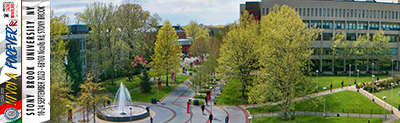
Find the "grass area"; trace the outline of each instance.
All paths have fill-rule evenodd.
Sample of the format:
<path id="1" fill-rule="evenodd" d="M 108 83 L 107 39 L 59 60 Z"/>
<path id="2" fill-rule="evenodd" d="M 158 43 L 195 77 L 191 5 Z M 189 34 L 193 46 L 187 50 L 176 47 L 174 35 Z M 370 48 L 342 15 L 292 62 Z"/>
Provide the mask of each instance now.
<path id="1" fill-rule="evenodd" d="M 156 72 L 154 71 L 149 70 L 151 71 L 147 71 L 149 77 L 156 77 Z M 164 72 L 163 71 L 162 76 L 167 74 Z"/>
<path id="2" fill-rule="evenodd" d="M 351 91 L 342 91 L 344 92 L 340 92 L 326 95 L 326 112 L 350 113 L 361 113 L 370 114 L 372 110 L 373 115 L 374 114 L 378 114 L 382 113 L 383 115 L 383 108 L 377 104 L 373 102 L 368 98 L 357 92 Z M 316 98 L 304 100 L 296 103 L 295 107 L 295 111 L 310 111 L 323 112 L 324 109 L 323 98 L 319 97 L 316 100 Z M 246 109 L 252 114 L 261 113 L 272 112 L 276 112 L 280 111 L 278 107 L 276 106 L 267 106 L 269 107 L 264 107 L 250 108 Z M 316 105 L 311 104 L 312 100 L 316 102 Z M 386 110 L 386 114 L 390 112 Z M 317 100 L 320 99 L 319 101 Z"/>
<path id="3" fill-rule="evenodd" d="M 169 85 L 172 81 L 172 83 L 176 83 L 177 82 L 179 84 L 186 80 L 186 79 L 190 77 L 186 75 L 176 75 L 176 82 L 171 80 L 173 79 L 172 78 L 170 74 L 168 77 L 168 81 Z M 161 79 L 162 84 L 165 84 L 166 82 L 166 76 L 162 76 Z M 153 83 L 156 84 L 158 83 Z"/>
<path id="4" fill-rule="evenodd" d="M 135 102 L 142 102 L 151 103 L 151 99 L 153 98 L 157 98 L 157 87 L 152 87 L 152 91 L 148 93 L 144 93 L 140 91 L 142 90 L 137 90 L 130 92 L 131 98 L 132 96 L 132 101 Z M 171 88 L 170 87 L 162 86 L 162 90 L 159 90 L 159 99 L 163 98 L 165 96 L 170 92 L 171 92 Z M 175 88 L 178 86 L 174 85 L 173 88 Z"/>
<path id="5" fill-rule="evenodd" d="M 241 90 L 241 82 L 239 82 L 239 80 L 235 78 L 228 80 L 228 84 L 226 84 L 223 90 L 223 91 L 218 98 L 217 101 L 216 105 L 235 105 L 248 104 L 248 103 L 247 99 L 241 99 L 242 95 Z M 246 98 L 247 97 L 247 93 L 245 93 Z"/>
<path id="6" fill-rule="evenodd" d="M 387 90 L 378 92 L 379 93 L 374 93 L 375 96 L 381 99 L 382 99 L 383 96 L 386 96 L 386 98 L 385 102 L 388 102 L 386 103 L 391 104 L 392 94 L 392 90 L 390 89 Z M 396 107 L 392 110 L 397 110 L 397 109 L 400 104 L 400 98 L 399 94 L 400 90 L 400 87 L 396 88 L 393 88 L 393 105 L 391 106 Z"/>
<path id="7" fill-rule="evenodd" d="M 397 121 L 393 123 L 400 123 L 400 120 Z"/>
<path id="8" fill-rule="evenodd" d="M 337 88 L 341 88 L 341 83 L 343 79 L 344 85 L 343 83 L 344 87 L 349 85 L 349 76 L 347 75 L 319 75 L 318 78 L 318 86 L 319 86 L 318 90 L 319 92 L 323 91 L 323 88 L 324 86 L 328 88 L 329 90 L 330 84 L 331 82 L 332 84 L 334 89 Z M 370 76 L 372 75 L 360 75 L 359 78 L 359 82 L 365 83 L 367 82 L 371 82 L 372 77 Z M 390 76 L 390 75 L 381 74 L 377 74 L 379 75 L 376 75 L 380 80 L 391 77 Z M 351 75 L 350 85 L 354 85 L 354 80 L 357 79 L 357 75 Z M 313 78 L 316 82 L 317 78 L 314 74 Z"/>
<path id="9" fill-rule="evenodd" d="M 206 95 L 207 94 L 203 94 L 201 95 L 195 95 L 194 98 L 203 99 L 205 99 Z"/>
<path id="10" fill-rule="evenodd" d="M 362 118 L 344 117 L 331 117 L 313 116 L 301 116 L 299 115 L 294 118 L 297 118 L 291 121 L 294 123 L 368 123 L 366 122 L 370 121 L 370 123 L 379 123 L 383 121 L 383 119 L 381 118 Z M 255 123 L 289 123 L 289 121 L 280 121 L 275 119 L 279 116 L 274 116 L 272 117 L 258 117 L 253 119 L 252 122 Z"/>
<path id="11" fill-rule="evenodd" d="M 133 76 L 133 80 L 131 80 L 132 82 L 127 81 L 129 80 L 128 77 L 121 77 L 114 79 L 114 84 L 115 82 L 116 87 L 113 85 L 112 84 L 112 79 L 107 80 L 103 82 L 101 83 L 103 83 L 103 87 L 105 87 L 108 92 L 116 92 L 116 88 L 117 89 L 120 87 L 120 83 L 123 82 L 123 83 L 128 90 L 139 87 L 140 85 L 140 80 L 141 82 L 140 76 L 141 76 L 140 74 L 138 75 Z"/>

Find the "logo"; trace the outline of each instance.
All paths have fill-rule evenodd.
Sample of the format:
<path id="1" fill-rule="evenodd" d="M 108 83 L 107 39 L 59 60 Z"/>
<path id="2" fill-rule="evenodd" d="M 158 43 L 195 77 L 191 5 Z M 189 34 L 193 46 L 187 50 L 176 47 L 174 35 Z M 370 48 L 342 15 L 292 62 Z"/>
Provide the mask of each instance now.
<path id="1" fill-rule="evenodd" d="M 19 113 L 16 109 L 12 108 L 7 108 L 9 109 L 5 110 L 4 114 L 5 118 L 12 121 L 18 118 L 19 114 Z"/>
<path id="2" fill-rule="evenodd" d="M 16 7 L 17 9 L 17 4 L 16 4 L 13 2 L 3 2 L 3 8 L 2 8 L 4 13 L 3 17 L 6 18 L 16 18 L 18 17 L 18 13 Z"/>
<path id="3" fill-rule="evenodd" d="M 12 26 L 10 27 L 14 26 L 17 26 L 17 22 L 19 21 L 10 21 L 10 23 L 5 26 Z"/>

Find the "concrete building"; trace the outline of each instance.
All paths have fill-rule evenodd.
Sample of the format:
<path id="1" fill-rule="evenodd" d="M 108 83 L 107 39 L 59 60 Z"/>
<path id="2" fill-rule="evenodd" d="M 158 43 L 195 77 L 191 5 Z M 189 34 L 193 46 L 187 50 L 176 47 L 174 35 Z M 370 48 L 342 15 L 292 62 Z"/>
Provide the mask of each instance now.
<path id="1" fill-rule="evenodd" d="M 346 33 L 346 41 L 352 43 L 357 39 L 359 35 L 369 34 L 372 35 L 379 30 L 383 30 L 386 36 L 390 38 L 389 44 L 391 49 L 390 58 L 394 60 L 395 70 L 399 70 L 400 51 L 398 50 L 400 46 L 399 40 L 400 32 L 400 5 L 397 0 L 390 3 L 380 3 L 373 0 L 360 1 L 348 0 L 263 0 L 260 2 L 247 2 L 244 4 L 240 4 L 240 13 L 244 12 L 245 10 L 260 11 L 254 16 L 266 16 L 272 9 L 276 5 L 287 5 L 293 8 L 298 12 L 306 26 L 316 26 L 324 30 L 319 36 L 317 40 L 312 44 L 311 48 L 315 51 L 312 56 L 312 60 L 314 64 L 314 69 L 318 69 L 324 71 L 340 71 L 348 69 L 344 67 L 334 70 L 330 67 L 326 67 L 332 59 L 329 58 L 331 42 L 331 39 L 334 34 L 344 32 Z M 366 71 L 371 70 L 371 68 L 366 65 L 364 66 L 359 66 L 359 70 Z M 352 66 L 352 71 L 354 71 L 354 66 Z M 386 68 L 386 70 L 390 70 L 390 68 Z"/>

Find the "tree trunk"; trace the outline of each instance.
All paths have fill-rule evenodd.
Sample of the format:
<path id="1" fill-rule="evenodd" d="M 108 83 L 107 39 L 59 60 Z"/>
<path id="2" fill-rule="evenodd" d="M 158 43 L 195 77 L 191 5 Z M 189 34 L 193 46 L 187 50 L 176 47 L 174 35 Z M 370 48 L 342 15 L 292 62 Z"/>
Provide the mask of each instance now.
<path id="1" fill-rule="evenodd" d="M 348 59 L 344 58 L 344 72 L 346 72 L 346 60 Z"/>
<path id="2" fill-rule="evenodd" d="M 95 121 L 96 117 L 96 105 L 93 105 L 93 111 L 94 109 L 93 115 L 93 119 L 94 123 L 96 123 L 96 119 Z"/>
<path id="3" fill-rule="evenodd" d="M 166 86 L 169 87 L 168 82 L 168 70 L 167 68 L 166 75 Z"/>
<path id="4" fill-rule="evenodd" d="M 242 99 L 245 99 L 245 94 L 244 96 L 245 92 L 245 86 L 246 80 L 245 78 L 243 82 L 242 80 Z"/>
<path id="5" fill-rule="evenodd" d="M 336 60 L 332 59 L 332 71 L 333 73 L 335 69 L 334 68 L 334 61 Z"/>

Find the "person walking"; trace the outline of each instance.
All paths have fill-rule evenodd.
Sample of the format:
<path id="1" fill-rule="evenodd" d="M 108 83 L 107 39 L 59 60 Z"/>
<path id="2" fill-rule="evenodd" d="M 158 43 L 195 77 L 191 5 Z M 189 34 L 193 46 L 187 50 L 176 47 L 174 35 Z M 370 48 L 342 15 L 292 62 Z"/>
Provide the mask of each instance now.
<path id="1" fill-rule="evenodd" d="M 355 86 L 357 83 L 356 78 L 354 81 Z"/>
<path id="2" fill-rule="evenodd" d="M 341 86 L 342 90 L 343 89 L 343 85 L 344 83 L 342 79 Z"/>
<path id="3" fill-rule="evenodd" d="M 213 118 L 213 114 L 211 114 L 210 113 L 209 118 L 210 123 L 212 123 Z"/>
<path id="4" fill-rule="evenodd" d="M 201 110 L 203 115 L 206 115 L 204 113 L 205 107 L 204 103 L 202 106 L 201 104 Z"/>
<path id="5" fill-rule="evenodd" d="M 332 92 L 332 83 L 331 81 L 330 88 L 330 92 Z"/>
<path id="6" fill-rule="evenodd" d="M 225 121 L 225 123 L 228 123 L 229 122 L 229 118 L 230 117 L 226 116 Z"/>
<path id="7" fill-rule="evenodd" d="M 207 95 L 205 98 L 205 103 L 208 107 Z"/>

